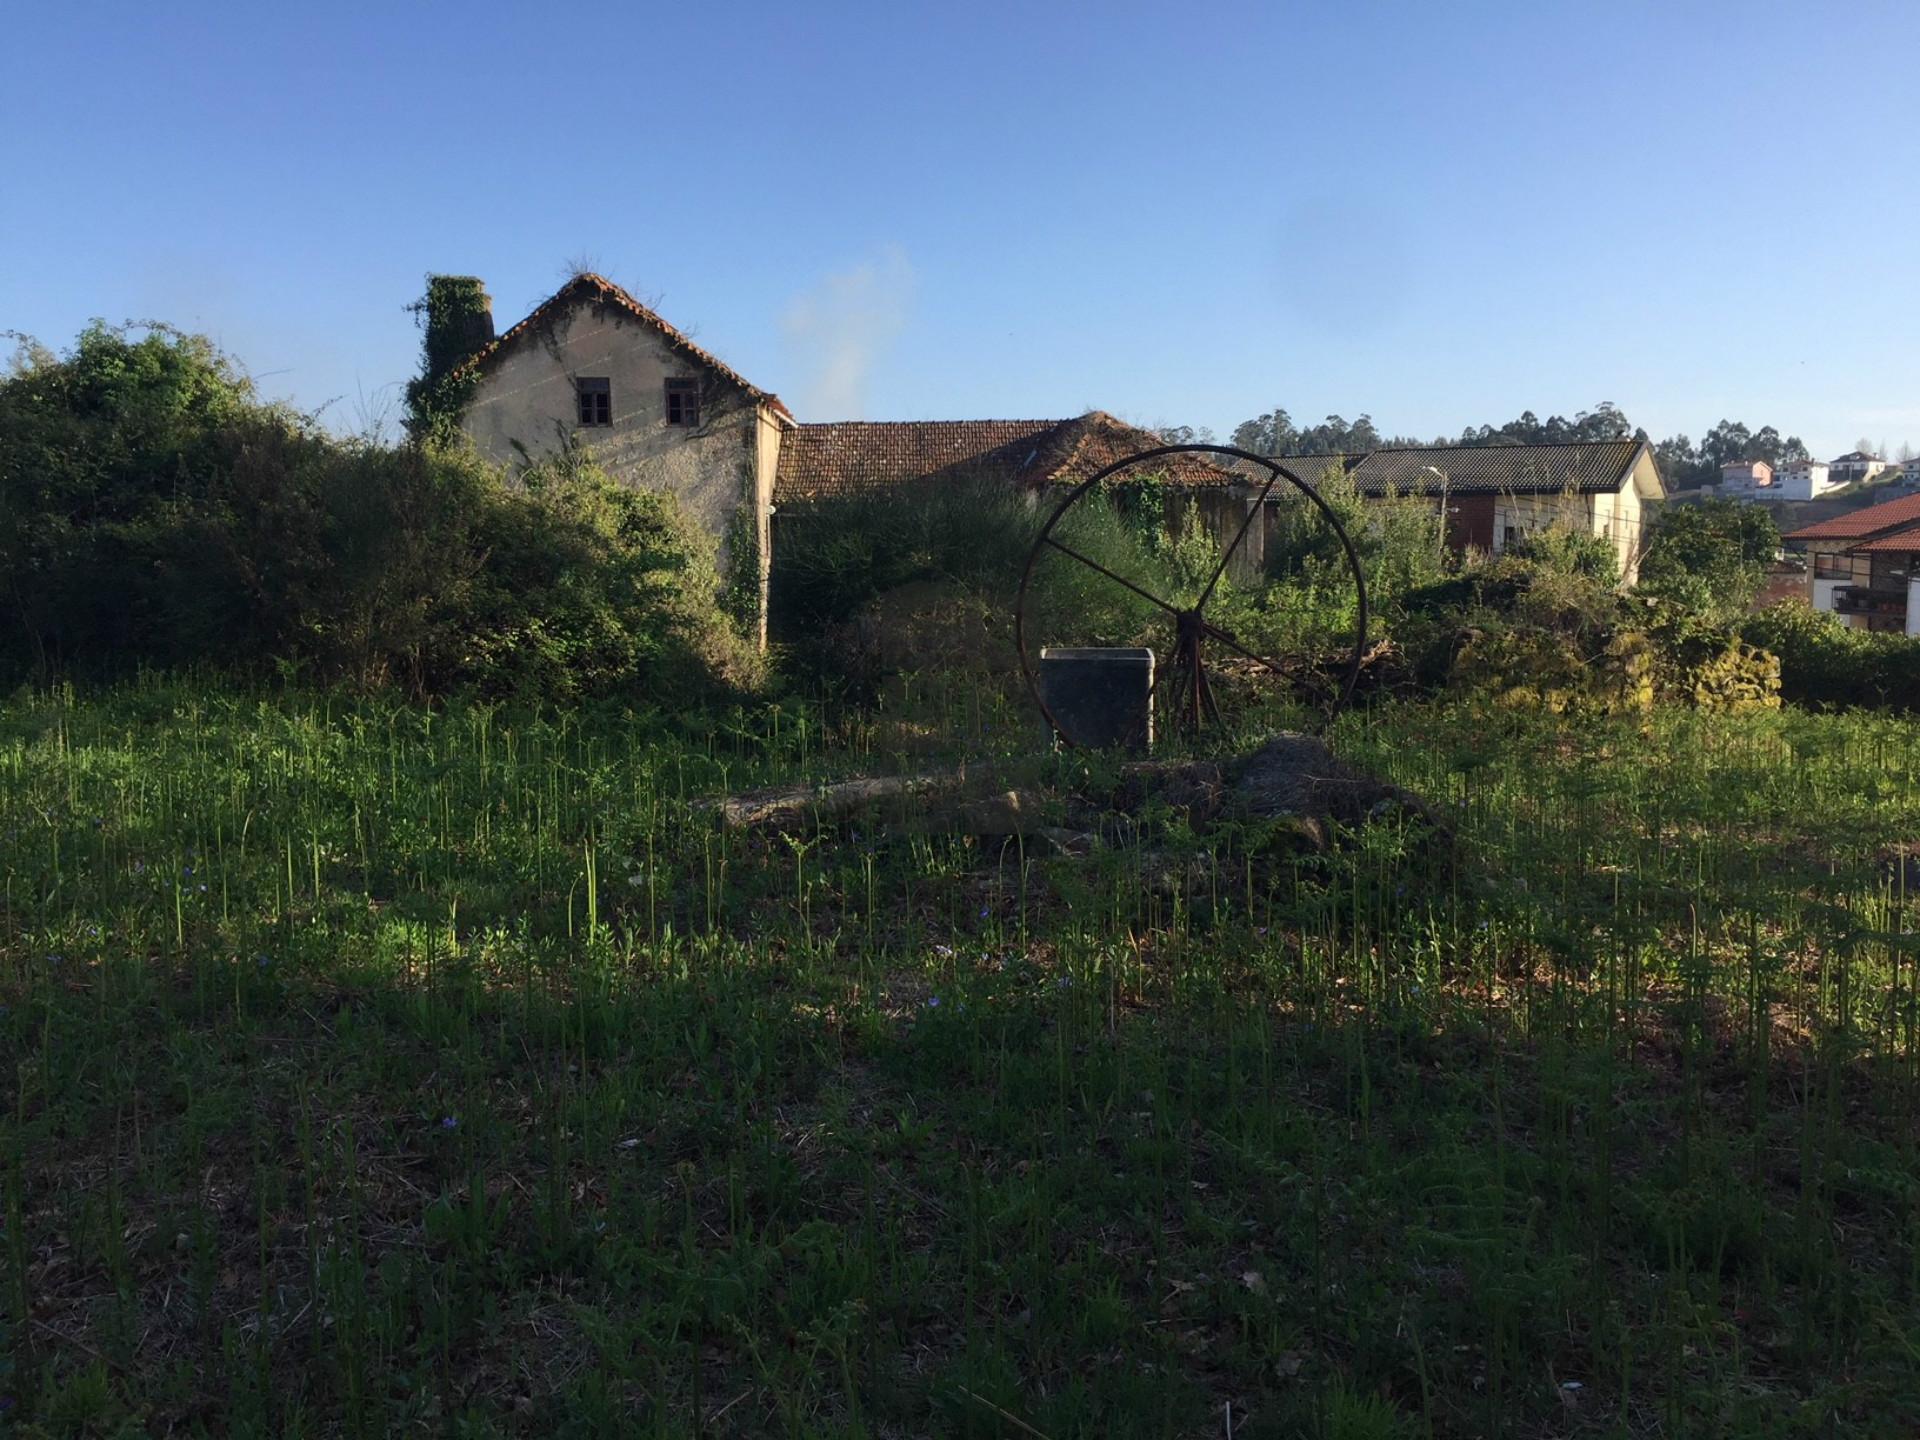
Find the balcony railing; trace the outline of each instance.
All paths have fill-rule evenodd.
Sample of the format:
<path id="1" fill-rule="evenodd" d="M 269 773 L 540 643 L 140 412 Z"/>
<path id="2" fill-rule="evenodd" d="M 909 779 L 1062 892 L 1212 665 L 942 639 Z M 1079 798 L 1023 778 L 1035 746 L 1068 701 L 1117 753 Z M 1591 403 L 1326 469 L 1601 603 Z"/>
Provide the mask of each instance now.
<path id="1" fill-rule="evenodd" d="M 1905 618 L 1908 606 L 1907 590 L 1887 590 L 1855 585 L 1836 587 L 1833 593 L 1834 611 L 1843 614 L 1896 617 Z"/>

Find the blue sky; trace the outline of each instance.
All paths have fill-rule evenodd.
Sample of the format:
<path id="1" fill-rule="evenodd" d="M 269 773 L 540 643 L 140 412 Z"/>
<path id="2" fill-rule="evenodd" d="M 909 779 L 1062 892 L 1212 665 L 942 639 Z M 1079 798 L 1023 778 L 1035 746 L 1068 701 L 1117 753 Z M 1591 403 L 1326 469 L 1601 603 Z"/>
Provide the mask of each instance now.
<path id="1" fill-rule="evenodd" d="M 215 335 L 273 392 L 354 425 L 416 367 L 419 336 L 405 308 L 431 270 L 482 275 L 504 326 L 559 285 L 566 262 L 583 255 L 809 419 L 1057 416 L 1099 406 L 1138 422 L 1231 425 L 1279 403 L 1303 421 L 1369 410 L 1384 430 L 1424 434 L 1614 401 L 1655 434 L 1700 433 L 1724 416 L 1801 433 L 1818 454 L 1920 435 L 1920 6 L 1851 4 L 781 5 L 514 6 L 8 6 L 8 71 L 0 87 L 0 324 L 63 346 L 91 316 L 165 319 Z"/>

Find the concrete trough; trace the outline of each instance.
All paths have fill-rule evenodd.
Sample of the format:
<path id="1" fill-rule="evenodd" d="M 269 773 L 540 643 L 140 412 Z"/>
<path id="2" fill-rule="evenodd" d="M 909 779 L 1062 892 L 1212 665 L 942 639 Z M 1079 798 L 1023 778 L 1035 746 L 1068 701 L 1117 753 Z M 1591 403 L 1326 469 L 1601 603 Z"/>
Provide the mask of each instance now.
<path id="1" fill-rule="evenodd" d="M 1142 647 L 1046 647 L 1040 651 L 1039 680 L 1042 695 L 1062 737 L 1078 746 L 1146 751 L 1152 744 L 1153 650 Z"/>

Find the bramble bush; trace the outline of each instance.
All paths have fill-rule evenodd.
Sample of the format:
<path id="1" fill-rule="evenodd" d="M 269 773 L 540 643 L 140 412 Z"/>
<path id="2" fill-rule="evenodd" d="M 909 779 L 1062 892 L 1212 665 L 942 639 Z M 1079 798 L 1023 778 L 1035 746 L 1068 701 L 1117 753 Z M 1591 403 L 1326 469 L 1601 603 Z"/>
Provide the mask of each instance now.
<path id="1" fill-rule="evenodd" d="M 1490 697 L 1505 705 L 1564 712 L 1615 713 L 1649 710 L 1657 698 L 1702 709 L 1770 708 L 1780 703 L 1780 665 L 1773 655 L 1745 640 L 1732 624 L 1676 598 L 1619 591 L 1611 549 L 1587 535 L 1548 530 L 1499 557 L 1468 566 L 1459 573 L 1406 596 L 1396 631 L 1411 677 L 1423 688 L 1453 687 Z"/>
<path id="2" fill-rule="evenodd" d="M 9 602 L 0 630 L 0 671 L 18 679 L 203 664 L 431 696 L 461 691 L 567 700 L 630 694 L 662 703 L 742 687 L 756 679 L 757 659 L 719 609 L 712 550 L 667 496 L 624 490 L 571 453 L 510 479 L 461 448 L 426 443 L 395 447 L 329 437 L 308 417 L 262 402 L 207 340 L 154 326 L 137 335 L 95 324 L 64 358 L 30 346 L 0 385 L 0 592 Z"/>
<path id="3" fill-rule="evenodd" d="M 775 520 L 772 608 L 777 639 L 798 668 L 869 693 L 885 677 L 907 671 L 941 669 L 969 674 L 987 686 L 1009 683 L 1017 662 L 1012 636 L 1012 604 L 1029 552 L 1052 507 L 1000 474 L 985 471 L 917 485 L 784 507 Z M 1197 562 L 1194 541 L 1163 543 L 1130 496 L 1088 497 L 1055 532 L 1081 553 L 1177 602 Z M 1083 566 L 1051 555 L 1036 569 L 1029 601 L 1035 634 L 1053 639 L 1070 629 L 1080 644 L 1138 644 L 1159 615 L 1154 607 Z"/>
<path id="4" fill-rule="evenodd" d="M 1750 617 L 1741 628 L 1744 640 L 1779 656 L 1783 697 L 1795 703 L 1833 709 L 1863 707 L 1920 711 L 1920 639 L 1895 633 L 1869 632 L 1848 627 L 1838 617 L 1795 604 L 1778 604 Z"/>

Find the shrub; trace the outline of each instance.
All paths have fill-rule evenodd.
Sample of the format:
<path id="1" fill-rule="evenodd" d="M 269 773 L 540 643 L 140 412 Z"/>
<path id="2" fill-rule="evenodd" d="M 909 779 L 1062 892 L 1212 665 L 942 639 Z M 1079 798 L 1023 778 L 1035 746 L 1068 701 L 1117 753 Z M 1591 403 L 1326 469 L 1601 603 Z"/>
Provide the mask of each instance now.
<path id="1" fill-rule="evenodd" d="M 989 676 L 1009 676 L 1018 665 L 1011 628 L 1014 603 L 1029 553 L 1057 498 L 1019 489 L 997 474 L 985 473 L 785 508 L 776 519 L 772 605 L 778 639 L 808 666 L 868 690 L 887 672 L 942 666 Z M 1036 566 L 1028 607 L 1034 636 L 1074 635 L 1079 644 L 1138 644 L 1162 612 L 1099 574 L 1059 555 Z M 1200 541 L 1159 542 L 1121 506 L 1094 495 L 1071 511 L 1055 534 L 1082 554 L 1178 603 L 1198 590 L 1190 572 L 1201 568 Z"/>
<path id="2" fill-rule="evenodd" d="M 1733 622 L 1746 614 L 1765 582 L 1766 569 L 1780 549 L 1779 529 L 1766 508 L 1718 498 L 1690 504 L 1668 504 L 1650 528 L 1639 572 L 1638 589 L 1643 594 L 1670 599 L 1703 616 L 1721 622 Z"/>
<path id="3" fill-rule="evenodd" d="M 1545 571 L 1593 581 L 1610 589 L 1619 584 L 1620 576 L 1617 551 L 1609 539 L 1559 524 L 1526 535 L 1509 552 Z"/>
<path id="4" fill-rule="evenodd" d="M 264 671 L 277 666 L 361 687 L 396 685 L 420 697 L 463 689 L 567 699 L 628 692 L 662 702 L 752 681 L 755 659 L 718 608 L 712 552 L 669 497 L 623 490 L 570 454 L 510 482 L 465 450 L 420 444 L 397 449 L 331 439 L 297 414 L 261 405 L 206 341 L 158 329 L 137 340 L 96 325 L 64 360 L 36 351 L 0 387 L 0 593 L 18 598 L 0 638 L 0 664 L 18 671 L 107 673 L 141 664 L 215 663 Z"/>
<path id="5" fill-rule="evenodd" d="M 1602 558 L 1578 535 L 1556 539 L 1549 531 L 1545 538 L 1408 595 L 1398 627 L 1412 676 L 1425 686 L 1453 685 L 1492 696 L 1503 704 L 1567 713 L 1644 711 L 1658 699 L 1705 709 L 1769 708 L 1780 704 L 1780 665 L 1771 653 L 1743 640 L 1733 627 L 1668 598 L 1620 595 L 1612 582 L 1611 551 Z"/>
<path id="6" fill-rule="evenodd" d="M 1265 589 L 1260 600 L 1263 619 L 1249 622 L 1249 630 L 1273 651 L 1334 649 L 1349 643 L 1354 621 L 1355 591 L 1344 548 L 1318 508 L 1303 500 L 1281 506 L 1267 536 L 1266 569 L 1269 578 L 1283 583 Z M 1363 498 L 1346 472 L 1334 468 L 1315 487 L 1352 542 L 1366 582 L 1375 636 L 1391 633 L 1405 613 L 1406 598 L 1443 581 L 1455 566 L 1437 507 L 1416 499 Z"/>
<path id="7" fill-rule="evenodd" d="M 0 641 L 0 655 L 49 669 L 83 650 L 151 651 L 171 598 L 153 569 L 154 551 L 187 511 L 216 462 L 222 433 L 245 417 L 272 415 L 256 403 L 249 385 L 205 339 L 154 325 L 138 338 L 95 321 L 65 360 L 25 343 L 0 388 L 0 590 L 12 619 Z"/>
<path id="8" fill-rule="evenodd" d="M 1803 605 L 1788 603 L 1770 607 L 1745 621 L 1741 635 L 1750 644 L 1772 652 L 1779 660 L 1781 694 L 1794 703 L 1834 708 L 1864 706 L 1920 711 L 1920 639 L 1897 634 L 1869 632 L 1848 627 L 1836 616 L 1816 612 Z"/>
<path id="9" fill-rule="evenodd" d="M 1461 688 L 1481 692 L 1503 706 L 1568 714 L 1644 712 L 1654 703 L 1654 659 L 1650 642 L 1638 632 L 1623 632 L 1610 638 L 1597 654 L 1585 654 L 1571 637 L 1536 627 L 1492 627 L 1469 635 L 1456 656 L 1450 679 Z"/>

